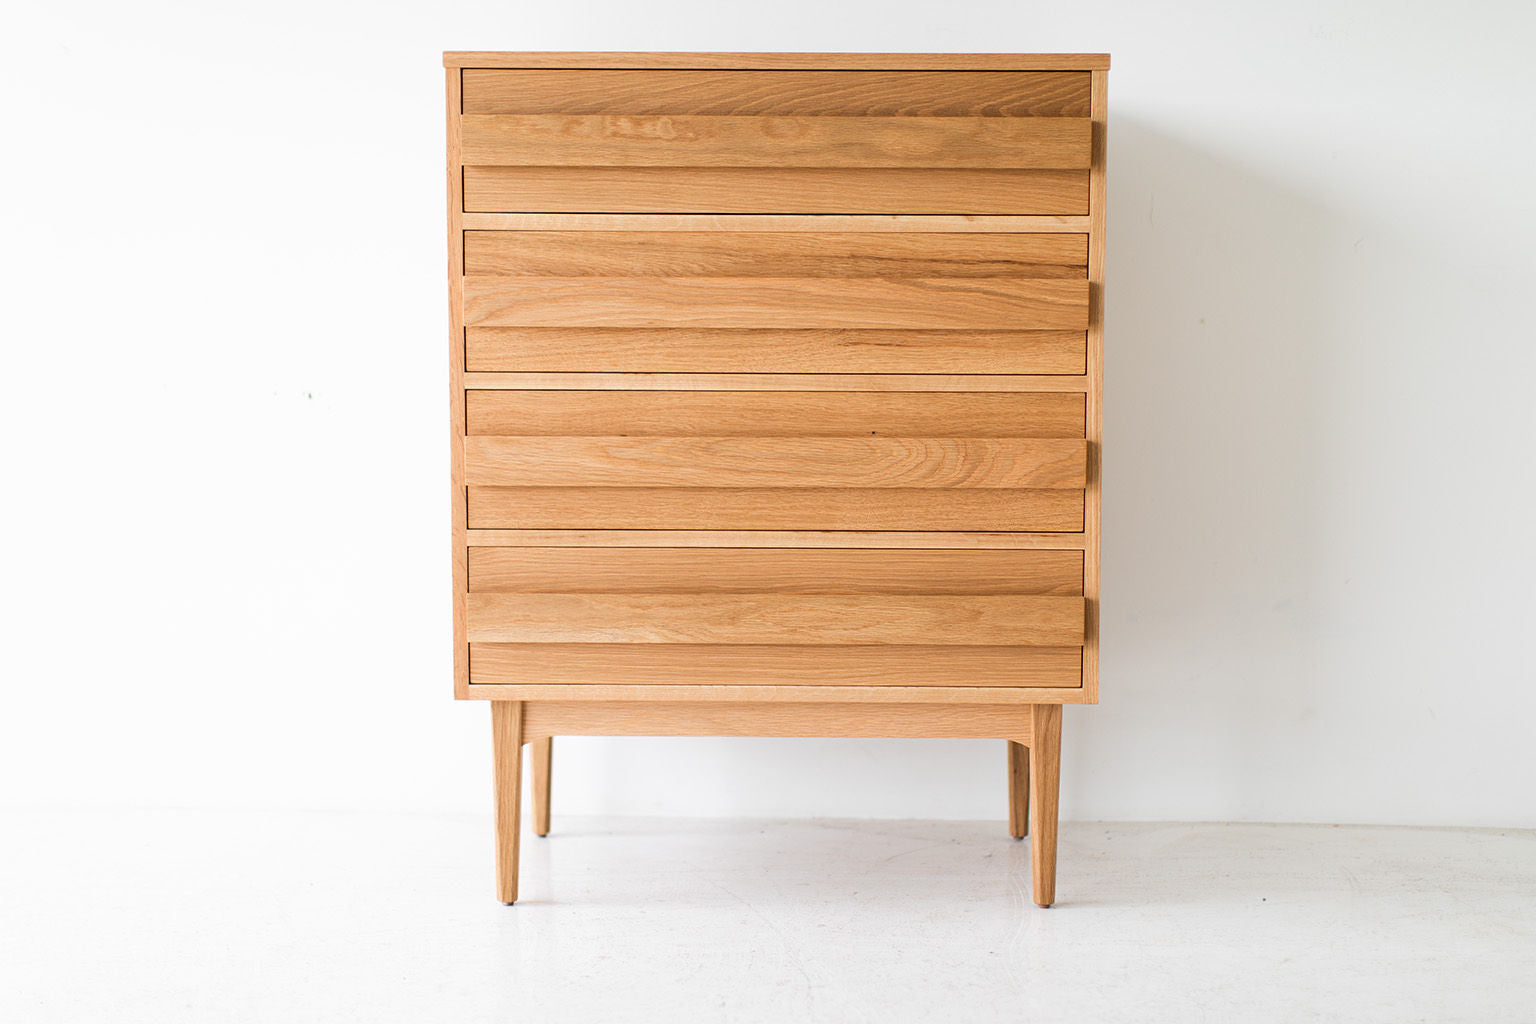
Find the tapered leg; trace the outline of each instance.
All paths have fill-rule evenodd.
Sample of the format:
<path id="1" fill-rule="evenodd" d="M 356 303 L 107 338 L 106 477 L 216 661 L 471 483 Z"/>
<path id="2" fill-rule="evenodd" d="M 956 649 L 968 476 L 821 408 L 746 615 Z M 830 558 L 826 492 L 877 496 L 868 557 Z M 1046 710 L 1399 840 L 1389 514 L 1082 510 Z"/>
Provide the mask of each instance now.
<path id="1" fill-rule="evenodd" d="M 552 759 L 552 737 L 544 737 L 531 741 L 532 773 L 532 785 L 534 805 L 534 832 L 539 836 L 547 836 L 550 826 L 551 765 Z"/>
<path id="2" fill-rule="evenodd" d="M 1033 720 L 1028 761 L 1028 770 L 1031 793 L 1029 807 L 1032 853 L 1034 901 L 1041 907 L 1051 907 L 1055 897 L 1060 754 L 1061 705 L 1033 705 Z"/>
<path id="3" fill-rule="evenodd" d="M 498 898 L 504 903 L 510 905 L 516 902 L 518 887 L 523 710 L 523 703 L 512 701 L 492 701 L 494 793 L 496 864 L 496 882 Z"/>
<path id="4" fill-rule="evenodd" d="M 1028 834 L 1029 790 L 1029 749 L 1021 743 L 1008 740 L 1006 744 L 1009 809 L 1009 833 L 1015 839 L 1022 839 Z"/>

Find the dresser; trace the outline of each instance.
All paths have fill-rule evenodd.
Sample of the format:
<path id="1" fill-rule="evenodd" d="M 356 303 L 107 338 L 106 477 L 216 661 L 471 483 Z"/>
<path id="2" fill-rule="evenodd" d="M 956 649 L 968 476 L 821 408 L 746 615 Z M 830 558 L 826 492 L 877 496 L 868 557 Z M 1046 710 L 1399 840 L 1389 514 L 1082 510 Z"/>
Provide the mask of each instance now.
<path id="1" fill-rule="evenodd" d="M 561 735 L 967 737 L 1005 740 L 1009 834 L 1031 840 L 1034 902 L 1054 902 L 1062 705 L 1097 702 L 1106 55 L 523 53 L 447 53 L 454 696 L 491 705 L 498 898 L 516 901 L 524 746 L 532 769 L 533 833 L 547 834 L 553 737 Z"/>

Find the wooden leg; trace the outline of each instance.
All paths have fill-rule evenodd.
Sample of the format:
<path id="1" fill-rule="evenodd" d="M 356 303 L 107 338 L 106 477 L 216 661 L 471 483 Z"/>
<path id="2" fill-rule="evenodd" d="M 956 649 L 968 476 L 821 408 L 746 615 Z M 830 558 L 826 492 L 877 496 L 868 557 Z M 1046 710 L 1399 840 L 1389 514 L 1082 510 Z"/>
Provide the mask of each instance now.
<path id="1" fill-rule="evenodd" d="M 1006 744 L 1009 809 L 1009 833 L 1015 839 L 1024 839 L 1028 834 L 1029 790 L 1029 749 L 1021 743 L 1008 740 Z"/>
<path id="2" fill-rule="evenodd" d="M 1029 810 L 1032 853 L 1034 900 L 1039 907 L 1050 907 L 1055 900 L 1058 806 L 1059 797 L 1061 705 L 1034 705 L 1029 749 L 1028 769 L 1031 792 Z"/>
<path id="3" fill-rule="evenodd" d="M 547 836 L 550 828 L 550 810 L 552 743 L 552 737 L 545 737 L 531 741 L 532 773 L 532 785 L 534 805 L 534 832 L 539 836 Z"/>
<path id="4" fill-rule="evenodd" d="M 504 904 L 511 905 L 517 900 L 518 882 L 523 714 L 523 703 L 514 701 L 492 701 L 494 793 L 497 896 Z"/>

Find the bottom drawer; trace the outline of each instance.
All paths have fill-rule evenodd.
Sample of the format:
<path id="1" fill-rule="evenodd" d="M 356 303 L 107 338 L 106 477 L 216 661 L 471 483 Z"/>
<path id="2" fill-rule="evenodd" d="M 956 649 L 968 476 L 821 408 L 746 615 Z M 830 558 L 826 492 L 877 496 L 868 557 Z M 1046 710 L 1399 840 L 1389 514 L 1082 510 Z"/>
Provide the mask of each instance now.
<path id="1" fill-rule="evenodd" d="M 1085 617 L 1082 550 L 960 550 L 474 547 L 470 549 L 467 618 L 471 685 L 606 684 L 631 685 L 821 685 L 1013 687 L 1080 687 Z"/>

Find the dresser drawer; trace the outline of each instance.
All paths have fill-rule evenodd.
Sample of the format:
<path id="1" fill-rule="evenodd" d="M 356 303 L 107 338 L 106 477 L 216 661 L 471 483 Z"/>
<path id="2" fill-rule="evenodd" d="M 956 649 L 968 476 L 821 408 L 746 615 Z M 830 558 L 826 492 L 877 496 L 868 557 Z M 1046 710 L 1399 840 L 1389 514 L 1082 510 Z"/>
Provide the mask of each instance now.
<path id="1" fill-rule="evenodd" d="M 1076 550 L 827 550 L 615 548 L 473 548 L 469 552 L 468 632 L 472 683 L 755 684 L 949 686 L 1079 686 L 1084 631 L 1083 552 Z"/>
<path id="2" fill-rule="evenodd" d="M 929 73 L 470 69 L 463 71 L 461 133 L 464 209 L 474 212 L 1086 214 L 1091 141 L 1088 74 L 1080 72 L 933 72 Z"/>
<path id="3" fill-rule="evenodd" d="M 1062 233 L 582 231 L 465 231 L 462 315 L 466 330 L 466 366 L 472 370 L 708 372 L 1075 373 L 1083 371 L 1089 312 L 1086 235 Z"/>
<path id="4" fill-rule="evenodd" d="M 658 231 L 469 231 L 464 238 L 463 322 L 471 332 L 496 327 L 527 329 L 594 328 L 936 330 L 1003 332 L 1086 332 L 1089 306 L 1085 236 L 1070 234 L 995 234 L 812 232 L 678 232 Z"/>
<path id="5" fill-rule="evenodd" d="M 1081 531 L 1088 463 L 1082 393 L 468 391 L 464 466 L 469 528 Z"/>

